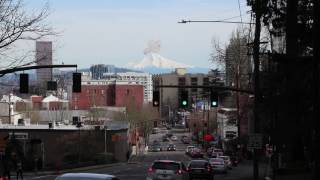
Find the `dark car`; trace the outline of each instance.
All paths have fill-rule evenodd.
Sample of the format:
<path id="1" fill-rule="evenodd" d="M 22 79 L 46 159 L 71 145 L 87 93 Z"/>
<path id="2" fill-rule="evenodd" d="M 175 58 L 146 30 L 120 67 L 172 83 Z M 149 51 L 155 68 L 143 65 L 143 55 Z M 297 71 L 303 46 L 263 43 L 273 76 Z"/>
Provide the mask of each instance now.
<path id="1" fill-rule="evenodd" d="M 171 133 L 167 133 L 166 136 L 170 138 L 174 135 Z"/>
<path id="2" fill-rule="evenodd" d="M 112 175 L 103 174 L 87 173 L 67 173 L 62 175 L 61 175 L 56 178 L 55 180 L 119 180 L 118 178 Z"/>
<path id="3" fill-rule="evenodd" d="M 208 180 L 213 180 L 214 175 L 213 174 L 212 168 L 208 161 L 206 160 L 191 160 L 187 168 L 187 170 L 189 174 L 189 178 L 190 180 L 198 178 L 204 178 Z"/>
<path id="4" fill-rule="evenodd" d="M 193 148 L 190 153 L 190 156 L 193 158 L 203 158 L 204 154 L 202 153 L 201 149 L 197 148 Z"/>
<path id="5" fill-rule="evenodd" d="M 176 151 L 176 146 L 173 144 L 169 144 L 167 148 L 167 151 Z"/>
<path id="6" fill-rule="evenodd" d="M 162 151 L 162 149 L 161 145 L 152 145 L 149 150 L 151 152 L 158 152 Z"/>
<path id="7" fill-rule="evenodd" d="M 238 157 L 236 156 L 230 156 L 230 158 L 232 166 L 237 166 L 238 165 L 240 161 Z"/>
<path id="8" fill-rule="evenodd" d="M 163 142 L 167 142 L 171 140 L 166 136 L 163 136 L 162 139 Z"/>

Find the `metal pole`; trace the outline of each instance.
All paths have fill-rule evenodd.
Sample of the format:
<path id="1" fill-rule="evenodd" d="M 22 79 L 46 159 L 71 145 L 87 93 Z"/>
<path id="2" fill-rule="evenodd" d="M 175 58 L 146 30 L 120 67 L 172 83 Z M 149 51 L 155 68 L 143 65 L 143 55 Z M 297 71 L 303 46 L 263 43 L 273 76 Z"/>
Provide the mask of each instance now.
<path id="1" fill-rule="evenodd" d="M 11 93 L 9 93 L 9 124 L 11 124 Z"/>
<path id="2" fill-rule="evenodd" d="M 106 147 L 107 149 L 106 145 L 107 141 L 106 143 L 106 128 L 104 128 L 104 151 L 105 155 L 107 151 L 105 150 L 107 150 Z"/>

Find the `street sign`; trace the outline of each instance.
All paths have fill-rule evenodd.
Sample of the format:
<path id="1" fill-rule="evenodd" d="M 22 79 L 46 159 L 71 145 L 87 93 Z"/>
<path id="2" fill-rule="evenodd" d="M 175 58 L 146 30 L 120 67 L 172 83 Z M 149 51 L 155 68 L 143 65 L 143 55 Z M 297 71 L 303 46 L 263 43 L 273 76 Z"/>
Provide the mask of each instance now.
<path id="1" fill-rule="evenodd" d="M 16 132 L 18 133 L 14 133 L 15 139 L 24 140 L 28 139 L 28 133 L 20 133 Z M 9 138 L 11 139 L 13 135 L 13 133 L 9 133 Z"/>
<path id="2" fill-rule="evenodd" d="M 249 137 L 248 146 L 247 144 L 248 148 L 249 149 L 261 149 L 262 147 L 263 142 L 263 138 L 262 134 L 250 134 Z"/>

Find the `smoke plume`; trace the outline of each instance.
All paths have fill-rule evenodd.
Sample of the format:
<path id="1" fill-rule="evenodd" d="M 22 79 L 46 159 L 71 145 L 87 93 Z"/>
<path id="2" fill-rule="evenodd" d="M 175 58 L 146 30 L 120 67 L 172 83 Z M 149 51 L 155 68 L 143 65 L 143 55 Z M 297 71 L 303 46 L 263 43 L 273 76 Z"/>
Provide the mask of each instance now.
<path id="1" fill-rule="evenodd" d="M 159 53 L 161 48 L 161 42 L 158 40 L 150 40 L 148 43 L 147 47 L 144 49 L 144 53 L 145 55 L 151 53 Z"/>

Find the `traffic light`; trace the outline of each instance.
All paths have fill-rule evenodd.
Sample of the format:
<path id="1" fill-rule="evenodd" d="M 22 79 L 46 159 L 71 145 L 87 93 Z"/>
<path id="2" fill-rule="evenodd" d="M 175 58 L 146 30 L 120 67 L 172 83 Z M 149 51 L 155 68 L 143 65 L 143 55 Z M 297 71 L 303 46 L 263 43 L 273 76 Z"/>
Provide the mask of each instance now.
<path id="1" fill-rule="evenodd" d="M 181 91 L 180 102 L 179 103 L 181 108 L 187 108 L 189 103 L 187 102 L 189 102 L 188 99 L 188 91 Z"/>
<path id="2" fill-rule="evenodd" d="M 81 91 L 81 73 L 73 73 L 73 87 L 72 85 L 73 89 L 73 92 L 78 93 L 82 92 Z"/>
<path id="3" fill-rule="evenodd" d="M 29 89 L 29 75 L 27 74 L 20 74 L 20 93 L 24 93 L 27 94 Z"/>
<path id="4" fill-rule="evenodd" d="M 159 98 L 159 91 L 153 91 L 153 105 L 154 107 L 158 107 L 159 105 L 159 101 L 160 103 Z"/>
<path id="5" fill-rule="evenodd" d="M 211 89 L 210 96 L 210 106 L 213 107 L 218 107 L 218 93 L 212 90 Z"/>

